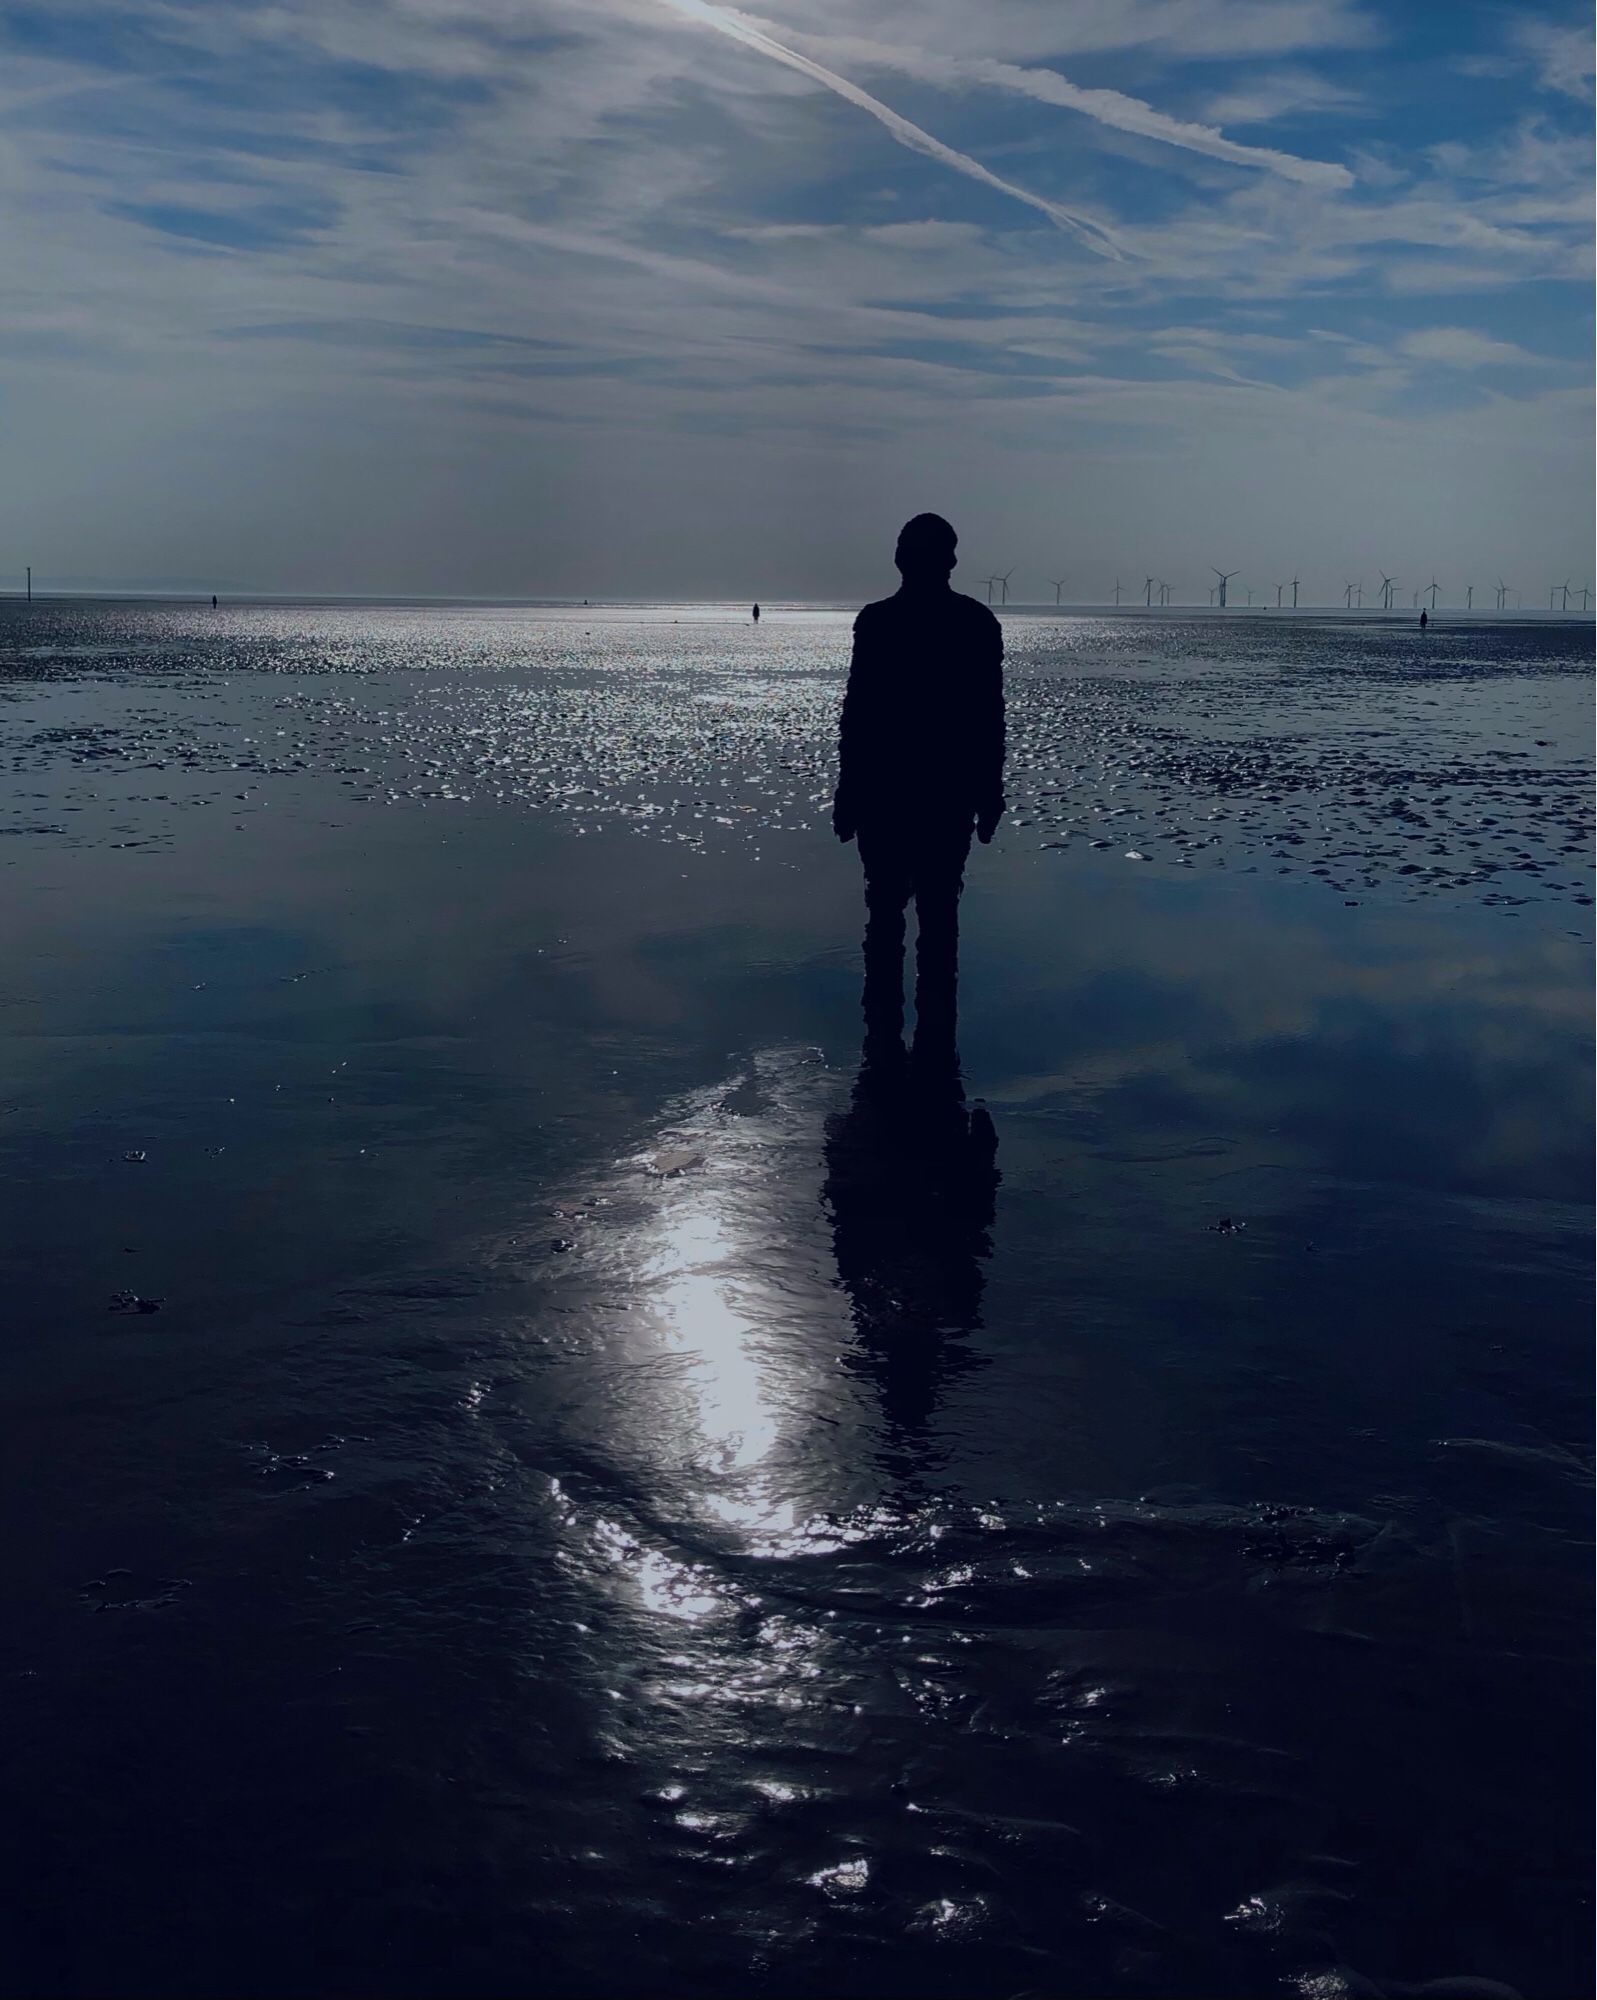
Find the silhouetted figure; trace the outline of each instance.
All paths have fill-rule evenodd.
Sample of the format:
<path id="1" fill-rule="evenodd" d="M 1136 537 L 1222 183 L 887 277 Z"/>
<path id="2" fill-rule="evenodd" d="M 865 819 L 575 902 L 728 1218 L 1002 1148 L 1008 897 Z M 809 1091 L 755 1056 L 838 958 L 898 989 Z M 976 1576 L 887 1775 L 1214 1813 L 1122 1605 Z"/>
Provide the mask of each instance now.
<path id="1" fill-rule="evenodd" d="M 1419 625 L 1421 630 L 1425 630 L 1428 625 L 1428 614 L 1426 610 L 1422 609 L 1420 614 Z"/>
<path id="2" fill-rule="evenodd" d="M 217 597 L 214 593 L 211 598 L 211 603 L 213 610 L 218 609 L 218 601 Z"/>
<path id="3" fill-rule="evenodd" d="M 853 652 L 840 729 L 840 774 L 833 810 L 833 828 L 843 842 L 858 837 L 866 895 L 865 976 L 866 1057 L 898 1045 L 903 1025 L 903 957 L 906 906 L 913 895 L 918 919 L 915 1054 L 952 1064 L 955 1029 L 959 898 L 973 829 L 984 843 L 990 840 L 1003 813 L 1004 714 L 1001 628 L 989 609 L 948 586 L 958 544 L 954 529 L 937 514 L 921 514 L 905 524 L 894 557 L 903 580 L 895 596 L 865 606 L 855 622 Z"/>
<path id="4" fill-rule="evenodd" d="M 759 603 L 755 602 L 752 608 L 752 622 L 757 625 L 760 621 L 761 613 Z"/>
<path id="5" fill-rule="evenodd" d="M 989 1256 L 997 1186 L 996 1133 L 984 1107 L 966 1111 L 955 1062 L 936 1072 L 905 1063 L 884 1071 L 880 1051 L 868 1050 L 848 1111 L 827 1124 L 823 1196 L 832 1214 L 834 1253 L 840 1282 L 849 1301 L 857 1341 L 848 1363 L 871 1380 L 881 1401 L 890 1455 L 911 1484 L 926 1467 L 925 1434 L 941 1389 L 952 1376 L 980 1365 L 963 1339 L 981 1325 L 982 1263 Z"/>

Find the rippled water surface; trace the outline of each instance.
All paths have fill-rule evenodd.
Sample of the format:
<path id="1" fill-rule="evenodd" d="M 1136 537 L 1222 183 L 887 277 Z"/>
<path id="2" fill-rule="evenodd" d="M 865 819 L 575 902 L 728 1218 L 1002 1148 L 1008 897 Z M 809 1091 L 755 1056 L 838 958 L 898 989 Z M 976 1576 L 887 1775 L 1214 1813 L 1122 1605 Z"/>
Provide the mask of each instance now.
<path id="1" fill-rule="evenodd" d="M 757 630 L 722 609 L 77 605 L 0 608 L 4 1266 L 8 1992 L 67 1995 L 1370 1996 L 1588 1993 L 1590 624 L 1249 618 L 1009 616 L 1012 817 L 968 878 L 960 1034 L 967 1092 L 991 1114 L 996 1157 L 951 1105 L 858 1097 L 858 862 L 824 831 L 848 616 L 778 609 Z"/>

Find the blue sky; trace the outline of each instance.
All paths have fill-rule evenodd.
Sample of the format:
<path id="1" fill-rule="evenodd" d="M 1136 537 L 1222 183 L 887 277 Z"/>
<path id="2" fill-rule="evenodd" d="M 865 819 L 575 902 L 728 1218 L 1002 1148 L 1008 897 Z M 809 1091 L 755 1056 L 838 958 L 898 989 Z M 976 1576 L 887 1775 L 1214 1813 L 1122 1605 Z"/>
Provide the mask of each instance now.
<path id="1" fill-rule="evenodd" d="M 45 0 L 0 11 L 0 171 L 6 188 L 0 406 L 9 476 L 0 495 L 0 574 L 216 578 L 220 588 L 854 596 L 880 589 L 897 521 L 934 506 L 958 525 L 969 572 L 1016 565 L 1031 597 L 1056 575 L 1082 600 L 1149 569 L 1204 602 L 1210 561 L 1264 581 L 1299 568 L 1327 600 L 1348 576 L 1518 580 L 1533 603 L 1554 577 L 1591 583 L 1591 31 L 1585 6 L 1367 5 L 1349 0 L 787 0 L 754 12 L 693 0 L 130 0 L 123 6 Z"/>

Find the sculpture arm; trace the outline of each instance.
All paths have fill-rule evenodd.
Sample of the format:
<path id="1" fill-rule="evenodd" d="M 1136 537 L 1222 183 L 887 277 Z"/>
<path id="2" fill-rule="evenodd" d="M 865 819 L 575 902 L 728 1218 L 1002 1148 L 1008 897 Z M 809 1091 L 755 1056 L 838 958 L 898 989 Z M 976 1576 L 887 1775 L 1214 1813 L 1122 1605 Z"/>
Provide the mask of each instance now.
<path id="1" fill-rule="evenodd" d="M 976 831 L 981 842 L 990 841 L 1006 806 L 1003 783 L 1006 743 L 1006 720 L 1003 678 L 1003 644 L 1001 627 L 992 619 L 977 664 L 972 721 L 972 740 L 976 809 Z"/>
<path id="2" fill-rule="evenodd" d="M 832 808 L 832 826 L 838 838 L 847 843 L 857 831 L 862 772 L 871 703 L 868 691 L 871 646 L 863 613 L 855 622 L 850 669 L 839 723 L 839 775 Z"/>

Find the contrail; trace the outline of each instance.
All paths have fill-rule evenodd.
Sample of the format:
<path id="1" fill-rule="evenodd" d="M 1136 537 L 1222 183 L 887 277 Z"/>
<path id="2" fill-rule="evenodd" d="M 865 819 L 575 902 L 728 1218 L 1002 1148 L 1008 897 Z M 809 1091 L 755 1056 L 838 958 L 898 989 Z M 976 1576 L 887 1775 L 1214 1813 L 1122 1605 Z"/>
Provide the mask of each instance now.
<path id="1" fill-rule="evenodd" d="M 963 174 L 1047 215 L 1057 226 L 1073 231 L 1100 255 L 1122 262 L 1126 253 L 1110 231 L 1090 219 L 999 177 L 974 159 L 945 144 L 846 79 L 771 37 L 743 16 L 705 0 L 659 0 L 678 14 L 712 28 L 810 78 L 876 119 L 903 146 L 937 160 Z"/>
<path id="2" fill-rule="evenodd" d="M 1114 90 L 1079 86 L 1053 69 L 1023 66 L 985 58 L 944 58 L 854 38 L 803 37 L 874 68 L 888 69 L 917 80 L 955 89 L 973 84 L 1010 92 L 1081 113 L 1104 125 L 1312 186 L 1343 189 L 1353 185 L 1354 175 L 1338 163 L 1305 159 L 1276 149 L 1235 142 L 1216 128 L 1177 119 L 1136 98 Z"/>

